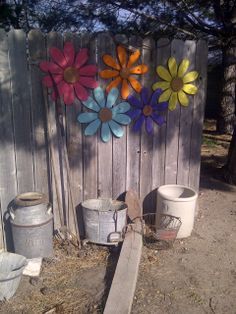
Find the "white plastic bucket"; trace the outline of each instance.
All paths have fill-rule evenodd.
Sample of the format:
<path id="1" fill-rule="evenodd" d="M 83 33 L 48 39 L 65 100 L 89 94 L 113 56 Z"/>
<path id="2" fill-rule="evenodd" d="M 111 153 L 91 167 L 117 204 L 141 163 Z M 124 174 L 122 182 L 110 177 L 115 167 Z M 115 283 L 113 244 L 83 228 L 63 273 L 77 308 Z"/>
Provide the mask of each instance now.
<path id="1" fill-rule="evenodd" d="M 163 185 L 158 188 L 157 193 L 157 220 L 158 218 L 158 214 L 167 214 L 175 216 L 180 218 L 182 223 L 177 235 L 177 238 L 185 238 L 191 235 L 193 229 L 195 212 L 197 197 L 198 197 L 197 193 L 192 189 L 188 187 L 181 185 Z"/>

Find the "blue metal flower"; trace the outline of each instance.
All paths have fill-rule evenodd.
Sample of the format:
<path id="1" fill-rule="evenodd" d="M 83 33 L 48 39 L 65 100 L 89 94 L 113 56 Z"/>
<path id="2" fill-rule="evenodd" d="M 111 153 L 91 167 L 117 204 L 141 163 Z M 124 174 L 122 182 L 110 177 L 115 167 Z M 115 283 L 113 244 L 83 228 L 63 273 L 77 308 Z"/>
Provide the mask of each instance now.
<path id="1" fill-rule="evenodd" d="M 93 90 L 94 98 L 90 97 L 85 101 L 82 101 L 83 105 L 94 112 L 86 112 L 79 114 L 77 120 L 81 123 L 89 123 L 84 132 L 85 136 L 94 135 L 101 125 L 101 137 L 102 141 L 107 142 L 110 140 L 112 132 L 116 137 L 123 137 L 124 131 L 121 125 L 127 125 L 131 122 L 131 118 L 125 113 L 129 111 L 130 107 L 129 102 L 121 102 L 116 105 L 117 100 L 119 93 L 118 89 L 116 88 L 111 89 L 106 98 L 103 89 L 99 87 Z"/>
<path id="2" fill-rule="evenodd" d="M 158 100 L 163 90 L 158 89 L 154 92 L 150 96 L 147 88 L 142 88 L 141 93 L 141 98 L 139 99 L 133 96 L 129 96 L 127 100 L 134 107 L 128 113 L 131 118 L 135 120 L 135 122 L 132 129 L 135 131 L 139 131 L 142 127 L 145 120 L 145 125 L 147 133 L 152 134 L 153 132 L 153 122 L 161 126 L 165 121 L 163 115 L 160 114 L 161 111 L 165 111 L 168 107 L 168 103 L 164 102 L 158 103 Z"/>

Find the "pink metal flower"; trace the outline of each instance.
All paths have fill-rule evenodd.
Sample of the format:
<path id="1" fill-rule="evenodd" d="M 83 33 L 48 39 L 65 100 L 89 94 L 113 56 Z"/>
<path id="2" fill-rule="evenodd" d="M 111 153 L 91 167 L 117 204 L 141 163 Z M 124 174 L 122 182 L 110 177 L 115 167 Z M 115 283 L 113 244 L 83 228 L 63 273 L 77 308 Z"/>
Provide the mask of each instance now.
<path id="1" fill-rule="evenodd" d="M 52 47 L 50 50 L 51 62 L 45 61 L 40 62 L 40 69 L 44 72 L 49 74 L 43 78 L 43 84 L 49 88 L 53 88 L 52 99 L 55 100 L 60 96 L 62 96 L 65 104 L 70 106 L 74 101 L 75 97 L 82 101 L 86 101 L 89 95 L 87 88 L 95 89 L 98 85 L 94 77 L 97 72 L 97 67 L 94 65 L 86 65 L 89 57 L 87 48 L 82 48 L 75 56 L 75 51 L 72 42 L 66 42 L 64 46 L 63 52 L 56 47 Z"/>

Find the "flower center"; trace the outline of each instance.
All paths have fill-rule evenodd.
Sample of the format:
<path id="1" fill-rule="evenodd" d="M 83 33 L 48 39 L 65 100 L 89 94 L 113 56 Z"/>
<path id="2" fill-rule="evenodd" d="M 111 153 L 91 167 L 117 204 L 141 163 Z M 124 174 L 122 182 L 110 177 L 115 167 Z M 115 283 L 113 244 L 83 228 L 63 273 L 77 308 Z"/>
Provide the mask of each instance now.
<path id="1" fill-rule="evenodd" d="M 99 113 L 99 118 L 102 122 L 106 122 L 111 120 L 112 118 L 112 111 L 108 108 L 102 108 Z"/>
<path id="2" fill-rule="evenodd" d="M 145 105 L 143 109 L 143 114 L 146 116 L 150 116 L 152 114 L 153 110 L 153 108 L 149 105 Z"/>
<path id="3" fill-rule="evenodd" d="M 181 78 L 177 77 L 175 78 L 173 78 L 170 84 L 171 85 L 171 89 L 175 92 L 177 92 L 181 90 L 184 84 L 183 85 L 183 80 Z"/>
<path id="4" fill-rule="evenodd" d="M 130 73 L 129 69 L 127 68 L 122 68 L 120 72 L 120 77 L 123 79 L 127 79 L 129 77 Z"/>
<path id="5" fill-rule="evenodd" d="M 79 73 L 78 69 L 77 69 L 74 67 L 67 67 L 64 71 L 63 75 L 64 79 L 67 83 L 76 83 L 79 79 Z"/>

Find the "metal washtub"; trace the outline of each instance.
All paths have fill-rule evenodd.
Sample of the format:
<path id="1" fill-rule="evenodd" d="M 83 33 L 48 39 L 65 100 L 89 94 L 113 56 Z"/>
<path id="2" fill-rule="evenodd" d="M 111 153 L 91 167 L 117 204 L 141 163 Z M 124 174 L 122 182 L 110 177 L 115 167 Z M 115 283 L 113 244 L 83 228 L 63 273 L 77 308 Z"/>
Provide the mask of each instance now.
<path id="1" fill-rule="evenodd" d="M 28 192 L 17 196 L 14 200 L 12 205 L 9 211 L 11 219 L 10 220 L 12 228 L 13 241 L 15 252 L 24 256 L 27 258 L 44 257 L 49 257 L 53 255 L 53 218 L 51 205 L 49 204 L 45 195 L 37 192 Z"/>

